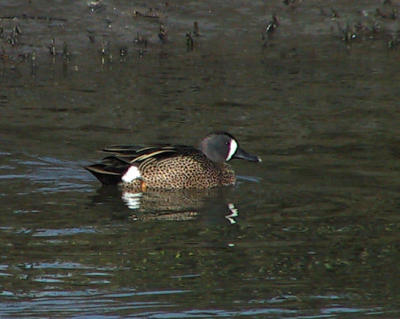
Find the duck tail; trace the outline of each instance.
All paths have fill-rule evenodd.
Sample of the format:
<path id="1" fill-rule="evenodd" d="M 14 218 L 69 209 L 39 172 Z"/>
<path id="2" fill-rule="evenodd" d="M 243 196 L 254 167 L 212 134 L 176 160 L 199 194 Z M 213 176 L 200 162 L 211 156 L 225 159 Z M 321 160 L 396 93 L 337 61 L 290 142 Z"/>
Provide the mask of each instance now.
<path id="1" fill-rule="evenodd" d="M 107 185 L 112 185 L 120 183 L 123 175 L 129 167 L 129 162 L 122 160 L 115 156 L 110 156 L 103 159 L 101 163 L 94 164 L 84 167 L 87 170 L 95 176 L 102 184 Z"/>
<path id="2" fill-rule="evenodd" d="M 117 184 L 121 182 L 121 174 L 116 172 L 114 172 L 107 170 L 103 164 L 94 164 L 89 166 L 83 167 L 95 176 L 102 184 L 107 185 L 113 185 Z"/>

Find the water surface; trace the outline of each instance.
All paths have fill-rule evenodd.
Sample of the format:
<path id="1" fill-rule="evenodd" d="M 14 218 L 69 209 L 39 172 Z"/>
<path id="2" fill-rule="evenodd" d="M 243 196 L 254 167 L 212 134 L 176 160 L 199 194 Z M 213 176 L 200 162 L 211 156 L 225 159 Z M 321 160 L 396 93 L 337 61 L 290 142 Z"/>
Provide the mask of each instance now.
<path id="1" fill-rule="evenodd" d="M 125 317 L 168 318 L 258 317 L 263 318 L 352 318 L 369 317 L 392 318 L 399 317 L 399 206 L 400 201 L 399 54 L 395 37 L 399 20 L 389 16 L 398 5 L 363 1 L 353 5 L 343 2 L 291 2 L 288 7 L 282 2 L 152 2 L 104 1 L 93 7 L 82 3 L 3 1 L 0 76 L 0 316 L 6 318 L 121 318 Z M 262 163 L 231 162 L 240 178 L 234 187 L 203 192 L 160 193 L 131 196 L 114 187 L 103 187 L 81 167 L 102 157 L 96 150 L 111 144 L 166 142 L 195 145 L 209 131 L 223 129 L 235 134 L 243 148 L 264 158 Z M 263 32 L 275 13 L 281 23 L 271 35 Z M 159 40 L 160 23 L 167 29 L 168 40 Z M 193 51 L 187 44 L 186 33 L 191 33 L 194 41 Z M 198 21 L 200 36 L 194 36 L 193 22 Z M 54 37 L 56 55 L 49 54 Z M 17 24 L 22 34 L 13 35 Z"/>

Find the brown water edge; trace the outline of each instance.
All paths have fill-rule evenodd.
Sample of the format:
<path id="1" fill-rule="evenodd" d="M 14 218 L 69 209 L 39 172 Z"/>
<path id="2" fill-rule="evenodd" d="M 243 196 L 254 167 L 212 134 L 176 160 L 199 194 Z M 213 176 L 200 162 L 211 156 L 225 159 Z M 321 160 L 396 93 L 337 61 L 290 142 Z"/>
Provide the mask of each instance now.
<path id="1" fill-rule="evenodd" d="M 86 2 L 74 3 L 22 2 L 4 1 L 1 15 L 19 17 L 1 20 L 5 36 L 1 38 L 0 91 L 0 292 L 0 317 L 153 317 L 305 317 L 398 317 L 399 152 L 399 70 L 396 34 L 399 19 L 390 16 L 397 8 L 397 3 L 356 2 L 280 2 L 209 2 L 139 3 L 106 1 L 92 12 Z M 117 188 L 103 190 L 81 167 L 102 156 L 95 151 L 108 144 L 166 142 L 193 144 L 213 128 L 231 131 L 246 149 L 263 157 L 262 166 L 239 161 L 232 163 L 240 177 L 238 185 L 212 197 L 197 199 L 196 213 L 181 221 L 155 218 L 156 198 L 141 198 L 143 211 L 129 209 Z M 280 25 L 270 34 L 262 35 L 275 13 Z M 132 16 L 134 10 L 147 13 L 152 7 L 160 18 Z M 233 223 L 227 216 L 226 206 L 231 202 L 238 211 Z M 21 29 L 16 46 L 9 41 L 16 24 Z M 160 23 L 168 30 L 168 41 L 159 40 Z M 186 46 L 186 32 L 193 32 L 193 52 Z M 193 22 L 198 21 L 200 37 L 194 36 Z M 147 39 L 147 44 L 133 40 L 139 35 Z M 171 207 L 162 206 L 163 213 L 172 213 Z M 50 54 L 53 37 L 56 55 Z M 65 40 L 69 54 L 62 52 Z M 126 46 L 127 56 L 119 56 Z"/>
<path id="2" fill-rule="evenodd" d="M 390 50 L 396 50 L 399 42 L 397 33 L 400 28 L 397 17 L 398 3 L 390 2 L 364 1 L 350 4 L 344 1 L 326 2 L 317 1 L 299 2 L 294 1 L 287 5 L 281 1 L 253 1 L 245 5 L 238 3 L 215 3 L 161 2 L 157 1 L 135 2 L 120 1 L 116 4 L 108 1 L 82 2 L 70 4 L 59 3 L 15 1 L 4 1 L 0 23 L 1 59 L 6 66 L 14 67 L 22 62 L 33 64 L 32 73 L 36 73 L 36 68 L 41 65 L 41 59 L 52 56 L 54 61 L 57 57 L 68 61 L 72 58 L 84 58 L 88 60 L 99 60 L 103 63 L 136 59 L 156 50 L 161 50 L 162 55 L 201 51 L 210 54 L 217 53 L 228 56 L 239 53 L 250 56 L 260 49 L 268 51 L 270 55 L 292 57 L 297 55 L 297 51 L 304 42 L 313 41 L 312 49 L 318 51 L 328 40 L 332 45 L 329 50 L 340 50 L 344 46 L 349 47 L 365 43 Z M 77 70 L 80 65 L 73 65 L 72 69 Z"/>

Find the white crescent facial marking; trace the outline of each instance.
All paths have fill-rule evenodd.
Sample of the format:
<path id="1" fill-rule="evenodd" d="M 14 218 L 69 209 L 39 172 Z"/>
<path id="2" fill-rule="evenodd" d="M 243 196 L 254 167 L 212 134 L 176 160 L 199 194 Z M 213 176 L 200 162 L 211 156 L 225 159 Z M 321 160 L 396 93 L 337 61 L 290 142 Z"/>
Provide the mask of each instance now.
<path id="1" fill-rule="evenodd" d="M 133 180 L 141 178 L 141 175 L 139 169 L 135 166 L 132 165 L 125 173 L 121 178 L 123 182 L 128 183 L 132 182 Z"/>
<path id="2" fill-rule="evenodd" d="M 229 161 L 230 160 L 237 150 L 238 146 L 237 142 L 233 139 L 230 140 L 229 150 L 228 157 L 227 155 L 226 161 Z"/>

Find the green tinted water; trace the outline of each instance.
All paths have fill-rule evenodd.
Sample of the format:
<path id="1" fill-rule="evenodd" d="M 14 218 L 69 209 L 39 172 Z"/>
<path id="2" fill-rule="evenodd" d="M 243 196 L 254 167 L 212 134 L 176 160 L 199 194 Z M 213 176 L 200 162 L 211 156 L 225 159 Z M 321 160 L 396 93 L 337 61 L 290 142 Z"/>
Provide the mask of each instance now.
<path id="1" fill-rule="evenodd" d="M 324 14 L 311 3 L 288 8 L 282 2 L 242 4 L 182 3 L 154 4 L 164 16 L 159 19 L 132 17 L 133 4 L 104 2 L 104 7 L 93 13 L 84 4 L 47 6 L 46 15 L 67 18 L 67 22 L 52 22 L 29 18 L 17 20 L 23 31 L 18 47 L 4 42 L 0 82 L 0 317 L 90 317 L 101 318 L 134 317 L 152 318 L 207 317 L 329 318 L 370 316 L 386 318 L 399 316 L 398 294 L 400 173 L 399 154 L 399 51 L 387 49 L 387 38 L 398 21 L 374 17 L 375 5 L 366 2 L 355 8 L 338 4 L 339 18 Z M 235 187 L 204 192 L 151 193 L 136 197 L 124 194 L 117 188 L 104 188 L 81 167 L 102 157 L 96 150 L 110 144 L 165 142 L 196 144 L 205 133 L 217 129 L 227 130 L 237 137 L 245 149 L 262 157 L 262 164 L 232 162 L 240 180 Z M 376 20 L 384 27 L 373 38 L 365 37 L 348 45 L 342 41 L 336 24 L 354 20 L 367 24 Z M 39 4 L 6 2 L 7 15 L 43 15 Z M 260 32 L 275 11 L 282 24 L 264 46 Z M 60 52 L 66 40 L 72 53 L 69 58 L 49 56 L 47 46 L 54 35 Z M 187 52 L 185 34 L 190 31 L 194 20 L 199 21 L 200 37 L 194 39 L 194 51 Z M 160 19 L 168 28 L 168 43 L 162 44 L 158 39 Z M 132 43 L 138 31 L 148 38 L 148 47 Z M 111 56 L 99 54 L 103 41 L 110 41 Z M 17 54 L 36 51 L 37 59 L 23 58 Z M 88 40 L 86 27 L 97 34 L 94 44 Z M 13 21 L 3 18 L 2 23 L 7 33 Z M 120 46 L 128 47 L 127 57 L 119 57 Z M 146 10 L 145 4 L 138 4 L 137 10 Z"/>

